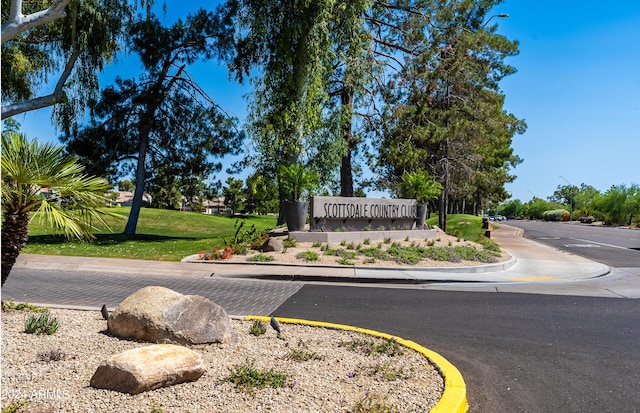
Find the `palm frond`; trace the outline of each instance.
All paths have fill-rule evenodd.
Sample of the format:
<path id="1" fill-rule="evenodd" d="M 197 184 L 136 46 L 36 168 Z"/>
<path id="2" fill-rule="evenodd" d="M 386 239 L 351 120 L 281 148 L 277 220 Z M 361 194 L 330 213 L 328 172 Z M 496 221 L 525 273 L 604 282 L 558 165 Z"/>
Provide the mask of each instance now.
<path id="1" fill-rule="evenodd" d="M 65 234 L 68 238 L 87 239 L 93 238 L 92 231 L 99 225 L 110 228 L 104 218 L 108 216 L 113 217 L 118 215 L 102 209 L 110 203 L 105 194 L 112 187 L 105 179 L 82 174 L 84 169 L 74 157 L 64 157 L 60 146 L 49 143 L 40 143 L 35 140 L 28 140 L 23 134 L 15 133 L 2 134 L 2 201 L 4 211 L 33 213 L 56 231 Z M 50 189 L 50 194 L 42 194 L 42 188 Z"/>

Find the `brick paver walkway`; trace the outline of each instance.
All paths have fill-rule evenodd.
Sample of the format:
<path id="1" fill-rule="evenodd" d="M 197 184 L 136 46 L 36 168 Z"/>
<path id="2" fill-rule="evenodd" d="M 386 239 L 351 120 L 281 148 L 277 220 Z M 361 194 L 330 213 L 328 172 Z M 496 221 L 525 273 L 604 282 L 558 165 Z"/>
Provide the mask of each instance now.
<path id="1" fill-rule="evenodd" d="M 115 307 L 125 298 L 140 288 L 151 285 L 163 286 L 184 294 L 194 294 L 203 296 L 222 306 L 231 315 L 241 316 L 248 315 L 268 315 L 302 287 L 303 283 L 283 282 L 274 282 L 240 279 L 224 279 L 212 277 L 191 277 L 138 275 L 107 272 L 25 269 L 14 268 L 2 289 L 2 300 L 14 299 L 15 301 L 33 303 L 53 303 L 70 306 L 100 308 L 104 303 L 110 308 Z"/>

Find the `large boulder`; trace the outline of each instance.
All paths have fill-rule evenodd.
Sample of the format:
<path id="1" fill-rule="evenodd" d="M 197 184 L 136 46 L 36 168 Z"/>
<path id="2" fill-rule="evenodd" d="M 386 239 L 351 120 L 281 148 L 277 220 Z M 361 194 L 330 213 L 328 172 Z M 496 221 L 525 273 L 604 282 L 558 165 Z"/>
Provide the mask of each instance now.
<path id="1" fill-rule="evenodd" d="M 132 394 L 138 394 L 146 391 L 190 381 L 198 380 L 204 373 L 203 359 L 198 353 L 186 347 L 169 344 L 158 344 L 129 350 L 113 355 L 101 362 L 90 381 L 90 387 L 112 390 Z"/>
<path id="2" fill-rule="evenodd" d="M 225 343 L 235 341 L 237 337 L 226 311 L 220 306 L 201 296 L 189 295 L 184 295 L 164 287 L 154 286 L 142 288 L 125 299 L 118 306 L 110 315 L 108 321 L 108 330 L 110 334 L 120 337 L 138 339 L 158 343 L 171 343 L 187 345 L 215 343 Z"/>

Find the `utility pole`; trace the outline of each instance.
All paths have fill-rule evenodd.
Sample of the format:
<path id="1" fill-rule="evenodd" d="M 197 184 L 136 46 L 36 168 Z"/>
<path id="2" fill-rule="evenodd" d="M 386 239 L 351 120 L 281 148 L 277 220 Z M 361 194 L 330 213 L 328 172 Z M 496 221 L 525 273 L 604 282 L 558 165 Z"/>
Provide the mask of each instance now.
<path id="1" fill-rule="evenodd" d="M 570 195 L 570 222 L 572 222 L 573 204 L 573 185 L 569 183 L 569 182 L 564 176 L 560 176 L 560 178 L 564 179 L 567 184 L 569 185 Z"/>

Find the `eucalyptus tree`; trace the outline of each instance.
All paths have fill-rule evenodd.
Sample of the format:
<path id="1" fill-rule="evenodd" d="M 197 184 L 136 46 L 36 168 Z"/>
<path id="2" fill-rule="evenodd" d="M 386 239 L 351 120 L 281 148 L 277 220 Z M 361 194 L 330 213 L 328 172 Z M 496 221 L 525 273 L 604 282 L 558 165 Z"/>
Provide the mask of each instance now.
<path id="1" fill-rule="evenodd" d="M 418 55 L 410 55 L 399 73 L 390 83 L 385 116 L 385 134 L 379 145 L 379 166 L 383 179 L 393 184 L 406 172 L 426 168 L 443 186 L 440 202 L 439 226 L 445 230 L 452 188 L 471 182 L 467 189 L 477 197 L 507 198 L 503 185 L 513 178 L 507 171 L 520 161 L 511 148 L 511 140 L 514 135 L 524 131 L 525 123 L 503 109 L 504 98 L 499 88 L 499 81 L 504 77 L 515 72 L 514 68 L 504 63 L 506 57 L 517 54 L 517 44 L 496 33 L 497 25 L 486 25 L 492 17 L 486 14 L 501 1 L 483 0 L 474 2 L 433 0 L 422 33 L 413 30 L 415 47 L 423 47 Z M 466 195 L 459 192 L 458 197 Z"/>
<path id="2" fill-rule="evenodd" d="M 575 210 L 582 216 L 592 216 L 596 211 L 596 207 L 598 200 L 602 195 L 597 189 L 590 185 L 582 183 L 576 192 L 573 198 L 575 206 Z"/>
<path id="3" fill-rule="evenodd" d="M 255 155 L 247 160 L 247 166 L 252 166 L 263 175 L 276 177 L 279 164 L 308 164 L 313 155 L 313 142 L 323 141 L 317 138 L 322 119 L 322 111 L 327 98 L 325 87 L 328 63 L 331 55 L 329 30 L 333 0 L 304 1 L 296 0 L 265 1 L 261 0 L 230 0 L 237 9 L 236 20 L 237 36 L 236 53 L 229 66 L 238 81 L 243 82 L 253 70 L 258 74 L 250 78 L 254 88 L 250 102 L 247 131 L 253 142 Z M 284 197 L 281 185 L 277 185 L 281 204 Z"/>
<path id="4" fill-rule="evenodd" d="M 131 18 L 138 2 L 126 0 L 54 0 L 49 7 L 43 6 L 49 2 L 13 0 L 2 0 L 2 115 L 2 120 L 25 112 L 53 106 L 54 120 L 65 129 L 70 128 L 77 119 L 84 115 L 84 107 L 99 94 L 98 74 L 114 57 L 120 46 L 119 40 L 125 23 Z M 152 1 L 141 1 L 142 6 L 149 5 Z M 53 87 L 47 83 L 54 78 Z"/>
<path id="5" fill-rule="evenodd" d="M 337 1 L 333 9 L 331 40 L 333 51 L 331 71 L 327 90 L 331 98 L 327 110 L 328 114 L 325 127 L 331 130 L 342 147 L 338 150 L 342 152 L 340 167 L 340 196 L 354 196 L 353 174 L 361 169 L 352 165 L 366 136 L 380 137 L 381 116 L 378 106 L 380 98 L 380 91 L 384 76 L 391 70 L 397 70 L 401 65 L 402 55 L 416 52 L 404 46 L 411 31 L 406 30 L 408 20 L 421 14 L 419 1 L 406 1 L 388 2 L 373 0 L 346 1 Z"/>
<path id="6" fill-rule="evenodd" d="M 253 139 L 255 155 L 248 163 L 268 175 L 275 174 L 279 163 L 303 163 L 319 172 L 325 186 L 332 186 L 339 168 L 340 193 L 344 196 L 353 196 L 353 171 L 353 157 L 358 151 L 366 132 L 380 134 L 380 118 L 377 106 L 383 74 L 389 67 L 397 69 L 402 54 L 415 52 L 403 46 L 411 32 L 406 30 L 409 18 L 423 19 L 422 2 L 410 0 L 387 2 L 372 0 L 328 0 L 312 2 L 285 0 L 270 2 L 255 0 L 236 0 L 239 39 L 236 54 L 230 67 L 240 82 L 254 69 L 256 74 L 251 80 L 255 86 L 249 118 L 249 134 Z"/>
<path id="7" fill-rule="evenodd" d="M 106 225 L 103 216 L 109 214 L 100 208 L 106 206 L 109 201 L 104 195 L 112 186 L 104 179 L 86 175 L 76 158 L 63 156 L 63 150 L 61 146 L 28 139 L 25 135 L 15 132 L 2 133 L 1 179 L 2 183 L 2 221 L 1 240 L 2 262 L 2 285 L 5 283 L 18 256 L 28 240 L 28 225 L 31 219 L 38 218 L 56 231 L 69 237 L 86 240 L 93 238 L 92 232 L 95 225 L 101 223 Z M 49 194 L 45 196 L 42 188 L 48 188 Z"/>
<path id="8" fill-rule="evenodd" d="M 187 71 L 188 66 L 196 61 L 225 57 L 233 36 L 232 23 L 224 6 L 220 6 L 215 13 L 202 10 L 165 28 L 155 16 L 151 15 L 128 24 L 127 33 L 131 51 L 139 54 L 144 70 L 138 79 L 116 79 L 115 84 L 102 91 L 101 98 L 92 108 L 90 124 L 77 133 L 66 136 L 64 140 L 71 152 L 79 155 L 84 162 L 113 174 L 135 168 L 135 191 L 131 210 L 124 234 L 135 234 L 147 177 L 154 174 L 154 166 L 171 167 L 174 176 L 186 176 L 204 178 L 221 169 L 221 162 L 211 158 L 239 152 L 243 135 L 236 127 L 236 121 L 217 105 L 198 85 L 196 80 Z"/>
<path id="9" fill-rule="evenodd" d="M 640 214 L 640 185 L 636 184 L 632 184 L 628 186 L 624 184 L 613 185 L 599 198 L 597 203 L 599 208 L 605 215 L 608 223 L 616 225 L 631 225 L 634 221 L 638 221 Z"/>

